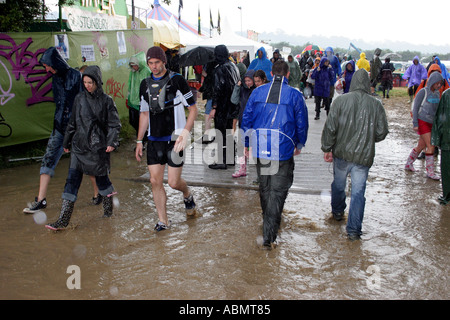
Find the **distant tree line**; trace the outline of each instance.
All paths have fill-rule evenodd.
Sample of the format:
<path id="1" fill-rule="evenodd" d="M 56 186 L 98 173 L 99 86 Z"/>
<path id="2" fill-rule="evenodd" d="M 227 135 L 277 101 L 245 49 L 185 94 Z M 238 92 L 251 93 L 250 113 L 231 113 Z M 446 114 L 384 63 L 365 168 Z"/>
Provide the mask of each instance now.
<path id="1" fill-rule="evenodd" d="M 418 51 L 414 51 L 407 50 L 403 51 L 395 51 L 403 58 L 394 58 L 390 60 L 407 61 L 411 61 L 415 56 L 419 56 L 422 60 L 427 62 L 432 60 L 433 54 L 424 55 Z M 284 47 L 291 47 L 291 53 L 294 57 L 302 52 L 305 47 L 314 43 L 308 42 L 302 45 L 293 45 L 287 42 L 279 42 L 277 43 L 272 43 L 270 44 L 274 49 L 277 48 L 281 50 Z M 351 55 L 355 60 L 359 59 L 359 53 L 355 49 L 351 48 L 345 48 L 333 47 L 333 51 L 340 54 L 341 59 L 344 54 Z M 366 53 L 366 56 L 369 61 L 373 57 L 375 49 L 370 50 L 361 50 Z M 437 54 L 441 60 L 450 60 L 450 53 L 445 54 Z M 387 49 L 380 48 L 382 51 L 381 57 L 382 56 L 387 53 L 393 53 L 394 51 Z M 323 47 L 324 51 L 327 47 Z"/>

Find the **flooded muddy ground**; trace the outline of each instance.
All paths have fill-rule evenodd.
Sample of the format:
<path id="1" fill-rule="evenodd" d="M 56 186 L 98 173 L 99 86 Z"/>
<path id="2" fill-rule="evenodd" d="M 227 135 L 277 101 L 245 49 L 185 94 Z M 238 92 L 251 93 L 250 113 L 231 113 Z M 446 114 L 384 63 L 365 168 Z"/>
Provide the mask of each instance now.
<path id="1" fill-rule="evenodd" d="M 370 169 L 362 240 L 351 242 L 346 239 L 345 221 L 337 222 L 331 218 L 329 189 L 320 195 L 291 193 L 287 198 L 277 249 L 262 250 L 262 221 L 258 193 L 254 190 L 192 186 L 198 209 L 197 218 L 186 218 L 181 194 L 166 187 L 168 198 L 168 213 L 173 225 L 170 230 L 157 233 L 153 230 L 157 217 L 151 194 L 150 183 L 135 179 L 147 173 L 146 165 L 135 162 L 132 144 L 122 146 L 113 154 L 111 179 L 118 193 L 112 219 L 102 218 L 102 207 L 89 204 L 93 191 L 88 178 L 84 179 L 68 230 L 56 233 L 47 231 L 43 225 L 45 219 L 52 221 L 57 218 L 61 204 L 61 195 L 67 174 L 68 158 L 62 160 L 50 185 L 47 199 L 49 204 L 42 215 L 25 215 L 21 210 L 37 195 L 39 163 L 0 171 L 0 299 L 248 299 L 252 300 L 283 299 L 450 299 L 449 274 L 450 206 L 440 206 L 436 198 L 441 195 L 441 184 L 425 177 L 425 163 L 418 160 L 415 173 L 405 172 L 403 168 L 406 158 L 417 139 L 411 128 L 408 106 L 404 97 L 385 101 L 391 131 L 385 141 L 378 144 L 374 166 Z M 320 132 L 324 122 L 310 122 L 310 131 Z M 78 269 L 80 277 L 72 282 L 73 266 Z M 317 161 L 324 161 L 318 144 Z M 79 279 L 80 288 L 69 289 Z M 309 111 L 313 110 L 312 101 L 308 100 Z"/>

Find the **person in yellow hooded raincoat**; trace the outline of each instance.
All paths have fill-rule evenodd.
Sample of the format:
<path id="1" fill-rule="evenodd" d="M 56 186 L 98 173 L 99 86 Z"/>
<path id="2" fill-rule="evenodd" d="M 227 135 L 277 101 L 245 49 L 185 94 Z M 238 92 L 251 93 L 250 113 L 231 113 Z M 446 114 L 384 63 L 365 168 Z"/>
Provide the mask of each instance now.
<path id="1" fill-rule="evenodd" d="M 359 70 L 360 69 L 364 69 L 370 72 L 370 64 L 368 60 L 366 59 L 366 55 L 363 51 L 360 55 L 360 59 L 358 60 L 356 64 Z"/>

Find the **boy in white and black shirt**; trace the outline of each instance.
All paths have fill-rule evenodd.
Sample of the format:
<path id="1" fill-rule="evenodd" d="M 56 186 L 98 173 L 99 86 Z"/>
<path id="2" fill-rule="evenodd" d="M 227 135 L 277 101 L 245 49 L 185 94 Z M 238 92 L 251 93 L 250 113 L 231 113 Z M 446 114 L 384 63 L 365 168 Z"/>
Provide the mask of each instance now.
<path id="1" fill-rule="evenodd" d="M 158 213 L 159 220 L 154 229 L 158 231 L 167 229 L 169 225 L 166 209 L 166 202 L 167 198 L 163 184 L 165 165 L 168 164 L 168 182 L 170 187 L 183 192 L 187 215 L 195 215 L 195 204 L 191 193 L 185 181 L 181 177 L 183 162 L 183 151 L 185 147 L 198 112 L 193 95 L 186 81 L 181 75 L 168 71 L 165 66 L 166 56 L 162 48 L 154 46 L 147 51 L 147 63 L 152 73 L 151 77 L 141 81 L 140 92 L 141 101 L 140 106 L 140 115 L 138 137 L 136 148 L 136 159 L 140 161 L 143 154 L 142 140 L 145 133 L 148 129 L 147 160 L 155 205 Z M 185 115 L 184 108 L 188 108 L 189 112 L 187 120 Z M 174 142 L 172 137 L 177 137 Z"/>

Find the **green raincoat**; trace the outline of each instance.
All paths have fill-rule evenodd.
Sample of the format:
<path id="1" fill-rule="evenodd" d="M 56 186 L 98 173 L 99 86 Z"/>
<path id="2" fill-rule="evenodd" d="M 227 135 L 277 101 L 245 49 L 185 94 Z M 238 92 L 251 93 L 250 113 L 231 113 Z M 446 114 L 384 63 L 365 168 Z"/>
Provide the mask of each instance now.
<path id="1" fill-rule="evenodd" d="M 437 146 L 441 149 L 441 179 L 443 191 L 443 197 L 441 201 L 444 204 L 450 202 L 450 89 L 447 89 L 442 95 L 435 116 L 432 129 L 431 138 L 431 144 Z"/>
<path id="2" fill-rule="evenodd" d="M 300 84 L 302 76 L 302 72 L 299 65 L 296 61 L 295 59 L 291 62 L 289 62 L 289 60 L 286 61 L 289 67 L 289 72 L 290 72 L 288 84 L 293 87 L 298 88 L 300 88 Z"/>
<path id="3" fill-rule="evenodd" d="M 351 83 L 349 93 L 338 97 L 334 99 L 322 133 L 322 151 L 327 152 L 333 151 L 333 156 L 344 160 L 350 162 L 369 167 L 372 166 L 375 154 L 375 143 L 384 140 L 388 133 L 388 124 L 384 108 L 381 102 L 374 97 L 370 95 L 370 81 L 368 72 L 363 69 L 361 69 L 354 73 Z"/>
<path id="4" fill-rule="evenodd" d="M 140 85 L 143 79 L 145 79 L 151 75 L 151 72 L 147 64 L 146 60 L 146 56 L 144 52 L 139 52 L 131 57 L 129 63 L 131 69 L 131 64 L 135 64 L 139 66 L 139 70 L 137 71 L 131 70 L 128 83 L 128 92 L 127 103 L 128 107 L 135 108 L 133 109 L 140 110 L 140 98 L 139 93 Z"/>

